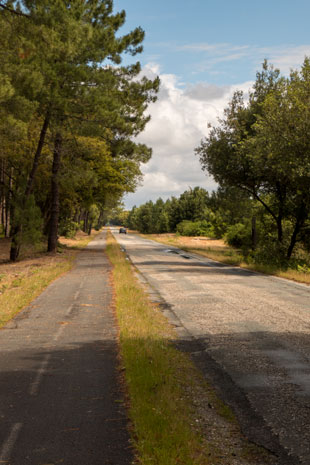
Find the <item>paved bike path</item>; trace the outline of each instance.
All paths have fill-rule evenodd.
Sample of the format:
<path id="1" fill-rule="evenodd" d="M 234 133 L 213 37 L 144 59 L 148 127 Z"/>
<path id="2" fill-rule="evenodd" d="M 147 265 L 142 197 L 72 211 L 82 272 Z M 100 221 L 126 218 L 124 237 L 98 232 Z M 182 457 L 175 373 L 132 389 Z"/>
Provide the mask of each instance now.
<path id="1" fill-rule="evenodd" d="M 88 247 L 79 254 L 75 269 L 54 282 L 26 309 L 0 331 L 0 462 L 9 465 L 126 465 L 132 463 L 133 457 L 128 430 L 128 422 L 118 369 L 117 331 L 112 306 L 112 293 L 109 281 L 110 265 L 104 254 L 104 235 L 100 234 Z"/>

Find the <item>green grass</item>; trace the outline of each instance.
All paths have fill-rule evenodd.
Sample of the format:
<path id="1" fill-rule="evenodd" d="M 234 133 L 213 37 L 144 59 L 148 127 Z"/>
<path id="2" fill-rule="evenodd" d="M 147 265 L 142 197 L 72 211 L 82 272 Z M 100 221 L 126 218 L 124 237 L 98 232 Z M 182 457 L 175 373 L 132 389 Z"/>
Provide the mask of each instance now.
<path id="1" fill-rule="evenodd" d="M 122 361 L 124 365 L 130 400 L 129 414 L 133 424 L 135 445 L 138 455 L 139 463 L 143 464 L 170 465 L 182 464 L 187 465 L 204 465 L 211 464 L 206 447 L 202 447 L 202 438 L 190 428 L 191 406 L 185 399 L 182 383 L 189 387 L 193 382 L 193 368 L 187 356 L 176 350 L 170 341 L 176 337 L 162 313 L 155 305 L 151 304 L 143 291 L 138 284 L 132 272 L 130 265 L 113 238 L 109 236 L 107 252 L 114 267 L 113 271 L 116 295 L 116 308 L 119 325 Z"/>

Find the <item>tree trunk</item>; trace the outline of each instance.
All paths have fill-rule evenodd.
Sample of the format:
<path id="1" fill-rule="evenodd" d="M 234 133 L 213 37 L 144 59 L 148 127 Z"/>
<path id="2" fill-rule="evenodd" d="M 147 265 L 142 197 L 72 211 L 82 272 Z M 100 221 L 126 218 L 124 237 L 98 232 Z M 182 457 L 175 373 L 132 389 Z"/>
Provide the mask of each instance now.
<path id="1" fill-rule="evenodd" d="M 50 111 L 48 110 L 44 120 L 43 125 L 41 130 L 38 144 L 37 149 L 35 154 L 31 171 L 29 175 L 25 192 L 25 198 L 27 198 L 31 193 L 33 188 L 35 176 L 38 168 L 39 162 L 44 144 L 46 135 L 50 120 Z"/>
<path id="2" fill-rule="evenodd" d="M 103 225 L 103 213 L 101 209 L 98 221 L 98 228 L 101 229 Z"/>
<path id="3" fill-rule="evenodd" d="M 277 217 L 277 225 L 278 239 L 279 243 L 282 243 L 283 239 L 283 233 L 282 220 L 282 216 L 278 216 L 280 217 Z"/>
<path id="4" fill-rule="evenodd" d="M 14 226 L 11 230 L 11 236 L 12 238 L 10 250 L 10 261 L 15 262 L 18 258 L 20 251 L 20 243 L 19 236 L 22 232 L 22 227 L 20 226 Z"/>
<path id="5" fill-rule="evenodd" d="M 91 235 L 92 227 L 92 222 L 89 223 L 88 231 L 88 235 Z"/>
<path id="6" fill-rule="evenodd" d="M 291 237 L 290 244 L 287 251 L 287 259 L 289 260 L 291 257 L 292 253 L 297 241 L 297 237 L 306 219 L 305 208 L 303 207 L 300 212 L 296 220 L 295 227 L 293 233 Z"/>
<path id="7" fill-rule="evenodd" d="M 84 223 L 83 232 L 86 233 L 87 233 L 88 229 L 88 221 L 89 213 L 87 210 L 84 215 Z"/>
<path id="8" fill-rule="evenodd" d="M 9 237 L 10 236 L 11 222 L 11 212 L 12 208 L 11 203 L 12 194 L 13 182 L 13 169 L 12 167 L 10 171 L 9 184 L 9 190 L 8 190 L 5 202 L 5 229 L 4 234 L 5 232 L 5 237 Z"/>
<path id="9" fill-rule="evenodd" d="M 252 232 L 251 236 L 252 244 L 252 249 L 255 250 L 257 245 L 257 233 L 256 222 L 256 218 L 254 215 L 252 218 Z"/>
<path id="10" fill-rule="evenodd" d="M 36 172 L 38 167 L 39 160 L 41 156 L 44 143 L 46 135 L 50 120 L 50 111 L 47 111 L 41 130 L 39 139 L 35 155 L 33 161 L 31 172 L 30 172 L 23 198 L 21 208 L 23 208 L 26 204 L 27 200 L 31 193 L 33 188 L 35 177 Z M 12 243 L 11 241 L 10 259 L 12 262 L 16 261 L 19 255 L 22 231 L 22 224 L 17 224 L 12 227 L 11 231 Z"/>
<path id="11" fill-rule="evenodd" d="M 1 216 L 0 221 L 4 232 L 5 228 L 5 198 L 4 179 L 4 160 L 1 160 L 0 182 L 0 202 Z"/>
<path id="12" fill-rule="evenodd" d="M 62 143 L 62 136 L 60 132 L 57 132 L 55 136 L 53 158 L 52 176 L 51 185 L 51 215 L 49 227 L 48 244 L 48 252 L 56 253 L 58 237 L 59 206 L 59 174 L 61 157 Z"/>

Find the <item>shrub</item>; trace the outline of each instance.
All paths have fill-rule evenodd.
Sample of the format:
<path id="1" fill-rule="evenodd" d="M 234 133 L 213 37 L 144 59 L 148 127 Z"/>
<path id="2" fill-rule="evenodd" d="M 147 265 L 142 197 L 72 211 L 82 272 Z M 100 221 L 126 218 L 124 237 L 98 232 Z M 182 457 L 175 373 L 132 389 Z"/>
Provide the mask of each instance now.
<path id="1" fill-rule="evenodd" d="M 204 221 L 206 220 L 193 222 L 188 220 L 184 220 L 178 224 L 177 227 L 177 233 L 178 233 L 183 236 L 209 236 L 213 237 L 214 235 L 214 231 L 212 225 L 206 221 Z"/>
<path id="2" fill-rule="evenodd" d="M 260 242 L 257 248 L 253 254 L 253 259 L 254 263 L 272 266 L 273 267 L 283 269 L 287 269 L 289 264 L 286 256 L 286 244 L 280 244 L 275 237 L 270 236 L 266 236 L 263 241 Z"/>
<path id="3" fill-rule="evenodd" d="M 80 228 L 80 224 L 79 223 L 72 220 L 67 220 L 65 221 L 60 223 L 59 230 L 59 235 L 64 236 L 67 238 L 74 238 L 77 232 Z"/>
<path id="4" fill-rule="evenodd" d="M 229 226 L 225 235 L 225 240 L 227 244 L 234 247 L 246 249 L 251 247 L 251 230 L 249 225 L 242 223 L 236 223 L 236 224 Z"/>

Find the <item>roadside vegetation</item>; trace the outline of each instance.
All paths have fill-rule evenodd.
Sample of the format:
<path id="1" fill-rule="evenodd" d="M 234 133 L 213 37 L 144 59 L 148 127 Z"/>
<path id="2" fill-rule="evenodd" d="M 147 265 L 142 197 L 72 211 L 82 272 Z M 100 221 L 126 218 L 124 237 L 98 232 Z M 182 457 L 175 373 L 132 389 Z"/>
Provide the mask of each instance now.
<path id="1" fill-rule="evenodd" d="M 173 342 L 177 339 L 176 334 L 163 315 L 158 305 L 151 302 L 135 276 L 131 265 L 113 237 L 109 234 L 107 252 L 113 266 L 113 280 L 115 288 L 115 301 L 121 351 L 121 361 L 128 390 L 128 403 L 129 413 L 132 424 L 132 435 L 137 455 L 137 461 L 142 464 L 171 465 L 181 464 L 186 465 L 243 465 L 272 463 L 272 458 L 266 455 L 259 449 L 250 445 L 242 435 L 230 409 L 221 402 L 191 361 L 189 356 L 177 350 Z"/>
<path id="2" fill-rule="evenodd" d="M 4 239 L 0 239 L 0 327 L 8 321 L 32 301 L 55 279 L 72 268 L 77 253 L 89 243 L 99 232 L 93 231 L 90 235 L 80 232 L 77 234 L 75 239 L 69 239 L 62 237 L 59 240 L 58 252 L 55 256 L 45 252 L 45 244 L 39 245 L 35 247 L 24 247 L 22 251 L 22 259 L 15 263 L 11 263 L 6 260 L 10 245 L 9 241 Z"/>
<path id="3" fill-rule="evenodd" d="M 242 250 L 230 246 L 223 240 L 219 240 L 206 237 L 196 237 L 182 236 L 179 234 L 169 234 L 143 234 L 142 236 L 146 238 L 151 239 L 164 244 L 179 248 L 190 253 L 195 253 L 219 262 L 248 269 L 262 273 L 276 276 L 302 283 L 310 285 L 310 271 L 307 266 L 296 269 L 289 268 L 285 269 L 272 265 L 261 263 L 247 262 L 244 256 Z"/>

